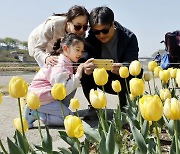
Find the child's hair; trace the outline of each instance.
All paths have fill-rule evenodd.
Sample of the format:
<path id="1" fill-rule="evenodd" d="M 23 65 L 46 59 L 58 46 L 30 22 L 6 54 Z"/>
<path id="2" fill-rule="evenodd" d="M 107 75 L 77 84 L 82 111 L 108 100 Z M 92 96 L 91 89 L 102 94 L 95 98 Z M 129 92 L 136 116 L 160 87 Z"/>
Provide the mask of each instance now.
<path id="1" fill-rule="evenodd" d="M 81 43 L 85 44 L 84 39 L 76 34 L 72 33 L 70 33 L 66 35 L 65 36 L 64 38 L 60 38 L 54 43 L 53 50 L 55 51 L 51 52 L 51 55 L 58 55 L 63 52 L 62 46 L 63 47 L 65 45 L 70 46 L 72 45 L 73 46 L 80 42 L 83 42 Z"/>

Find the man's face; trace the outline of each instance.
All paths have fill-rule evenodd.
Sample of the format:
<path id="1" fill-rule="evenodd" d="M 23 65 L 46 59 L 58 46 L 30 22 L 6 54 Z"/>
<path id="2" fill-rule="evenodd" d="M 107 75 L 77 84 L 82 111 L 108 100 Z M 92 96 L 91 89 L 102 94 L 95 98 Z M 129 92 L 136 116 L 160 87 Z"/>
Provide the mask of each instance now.
<path id="1" fill-rule="evenodd" d="M 111 26 L 109 25 L 95 24 L 93 28 L 93 31 L 97 39 L 101 41 L 102 43 L 106 43 L 110 41 L 113 37 L 115 32 L 114 25 L 113 23 Z"/>

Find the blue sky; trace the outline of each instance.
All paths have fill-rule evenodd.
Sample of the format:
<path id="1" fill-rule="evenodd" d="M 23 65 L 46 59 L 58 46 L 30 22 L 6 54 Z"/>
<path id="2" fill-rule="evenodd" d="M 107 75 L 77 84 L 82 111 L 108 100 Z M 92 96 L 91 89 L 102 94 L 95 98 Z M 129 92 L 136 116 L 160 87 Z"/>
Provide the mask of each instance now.
<path id="1" fill-rule="evenodd" d="M 27 41 L 29 35 L 32 30 L 41 23 L 49 16 L 53 13 L 62 13 L 67 12 L 70 7 L 76 4 L 85 6 L 89 12 L 95 7 L 105 5 L 109 7 L 114 11 L 115 15 L 115 20 L 121 23 L 121 24 L 135 33 L 138 39 L 140 51 L 139 56 L 142 57 L 146 56 L 149 57 L 156 51 L 160 49 L 164 49 L 164 45 L 159 42 L 164 39 L 164 34 L 169 31 L 172 31 L 180 29 L 180 12 L 179 8 L 180 4 L 180 0 L 148 0 L 150 1 L 142 0 L 1 0 L 0 18 L 1 22 L 0 27 L 0 38 L 10 37 L 18 39 L 22 41 Z"/>

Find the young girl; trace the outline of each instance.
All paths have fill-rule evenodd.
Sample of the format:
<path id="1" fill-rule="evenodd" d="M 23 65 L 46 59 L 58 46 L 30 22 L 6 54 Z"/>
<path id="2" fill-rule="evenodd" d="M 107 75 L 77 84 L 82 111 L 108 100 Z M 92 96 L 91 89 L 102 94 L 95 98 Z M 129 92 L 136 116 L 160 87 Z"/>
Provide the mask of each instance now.
<path id="1" fill-rule="evenodd" d="M 51 94 L 51 90 L 54 84 L 56 83 L 60 83 L 64 84 L 66 88 L 67 96 L 63 101 L 63 106 L 65 114 L 66 115 L 72 114 L 72 113 L 68 108 L 70 101 L 70 100 L 74 95 L 77 88 L 80 84 L 80 80 L 82 75 L 83 65 L 84 64 L 80 64 L 77 68 L 77 70 L 75 74 L 73 74 L 73 63 L 76 63 L 82 56 L 84 49 L 84 42 L 83 38 L 75 34 L 71 33 L 65 36 L 61 43 L 60 42 L 60 38 L 54 45 L 54 52 L 51 53 L 54 55 L 59 55 L 58 58 L 58 64 L 54 66 L 49 66 L 41 68 L 37 74 L 35 76 L 30 86 L 29 87 L 29 92 L 33 92 L 37 94 L 39 97 L 41 102 L 41 106 L 38 110 L 40 118 L 41 121 L 46 125 L 64 126 L 63 125 L 63 117 L 60 108 L 60 104 L 58 100 L 54 100 Z M 33 123 L 36 119 L 35 117 L 36 113 L 35 110 L 30 110 L 26 105 L 25 113 L 25 117 L 28 122 L 29 126 L 29 128 L 33 128 Z"/>

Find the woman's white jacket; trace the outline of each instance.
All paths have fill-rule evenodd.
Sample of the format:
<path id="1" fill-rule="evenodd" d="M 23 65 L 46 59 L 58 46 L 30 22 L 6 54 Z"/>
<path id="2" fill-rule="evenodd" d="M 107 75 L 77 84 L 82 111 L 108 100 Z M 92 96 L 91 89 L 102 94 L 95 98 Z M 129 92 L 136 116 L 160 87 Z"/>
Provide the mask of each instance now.
<path id="1" fill-rule="evenodd" d="M 53 51 L 53 46 L 56 40 L 60 38 L 64 37 L 65 33 L 66 17 L 64 16 L 52 16 L 48 18 L 47 19 L 44 23 L 41 24 L 32 31 L 28 39 L 28 45 L 29 55 L 34 57 L 40 67 L 43 67 L 45 64 L 45 60 L 49 55 L 49 53 Z"/>

